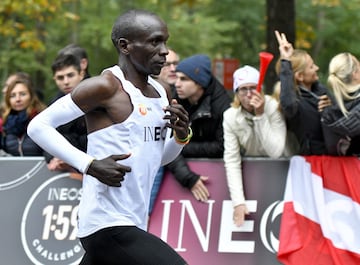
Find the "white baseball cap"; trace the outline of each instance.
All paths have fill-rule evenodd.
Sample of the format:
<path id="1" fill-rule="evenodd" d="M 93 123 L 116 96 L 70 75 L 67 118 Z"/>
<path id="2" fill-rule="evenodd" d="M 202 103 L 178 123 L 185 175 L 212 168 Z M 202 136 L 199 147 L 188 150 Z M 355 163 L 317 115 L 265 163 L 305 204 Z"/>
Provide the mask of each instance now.
<path id="1" fill-rule="evenodd" d="M 238 88 L 244 84 L 256 84 L 257 86 L 259 79 L 259 71 L 255 68 L 251 66 L 247 65 L 244 66 L 236 70 L 233 74 L 233 88 L 234 92 L 235 92 L 237 88 Z"/>

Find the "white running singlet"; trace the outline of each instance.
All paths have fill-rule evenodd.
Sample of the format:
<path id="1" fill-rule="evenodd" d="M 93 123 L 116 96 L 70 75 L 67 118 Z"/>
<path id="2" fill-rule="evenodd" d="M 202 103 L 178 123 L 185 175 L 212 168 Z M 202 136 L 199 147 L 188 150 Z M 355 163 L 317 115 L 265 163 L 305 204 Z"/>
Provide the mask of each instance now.
<path id="1" fill-rule="evenodd" d="M 83 180 L 83 190 L 79 208 L 79 214 L 78 237 L 85 237 L 103 228 L 114 226 L 136 226 L 146 231 L 148 212 L 150 194 L 154 178 L 160 165 L 162 157 L 167 128 L 165 126 L 164 113 L 163 108 L 169 104 L 165 89 L 149 76 L 149 82 L 157 91 L 161 97 L 157 98 L 149 98 L 144 96 L 138 88 L 134 87 L 132 83 L 126 80 L 118 65 L 104 70 L 110 70 L 121 82 L 125 91 L 129 94 L 133 108 L 133 113 L 123 122 L 88 134 L 88 148 L 87 153 L 97 159 L 102 159 L 112 155 L 117 155 L 131 153 L 132 155 L 126 159 L 117 162 L 131 167 L 131 172 L 125 174 L 125 178 L 120 187 L 113 187 L 103 184 L 95 178 L 85 174 Z"/>

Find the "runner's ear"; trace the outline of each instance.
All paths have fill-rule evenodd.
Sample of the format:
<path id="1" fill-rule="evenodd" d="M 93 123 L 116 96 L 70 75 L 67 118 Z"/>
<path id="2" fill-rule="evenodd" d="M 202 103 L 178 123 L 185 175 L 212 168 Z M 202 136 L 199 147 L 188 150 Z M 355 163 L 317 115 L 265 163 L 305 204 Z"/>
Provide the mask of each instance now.
<path id="1" fill-rule="evenodd" d="M 124 38 L 121 38 L 119 39 L 117 45 L 118 43 L 119 50 L 125 54 L 128 54 L 129 52 L 128 50 L 129 42 L 128 40 Z"/>

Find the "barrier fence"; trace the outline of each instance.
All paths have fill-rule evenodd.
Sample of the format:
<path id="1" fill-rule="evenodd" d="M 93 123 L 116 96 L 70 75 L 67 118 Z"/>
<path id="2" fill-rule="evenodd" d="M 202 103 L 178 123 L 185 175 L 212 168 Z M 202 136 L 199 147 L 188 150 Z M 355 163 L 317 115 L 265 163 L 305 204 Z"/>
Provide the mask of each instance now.
<path id="1" fill-rule="evenodd" d="M 182 188 L 170 173 L 166 172 L 149 224 L 149 230 L 167 242 L 187 260 L 190 265 L 239 265 L 273 265 L 280 264 L 276 258 L 280 221 L 283 206 L 282 202 L 289 162 L 288 160 L 276 160 L 264 158 L 248 158 L 243 160 L 244 184 L 248 208 L 251 212 L 243 226 L 239 228 L 234 226 L 232 220 L 232 206 L 226 182 L 224 166 L 222 161 L 204 159 L 188 160 L 193 172 L 210 177 L 207 186 L 212 196 L 206 204 L 196 201 L 189 190 Z M 78 204 L 82 193 L 81 182 L 70 178 L 67 173 L 52 172 L 48 170 L 42 157 L 2 157 L 0 161 L 0 209 L 1 213 L 0 224 L 0 251 L 1 263 L 6 265 L 39 264 L 51 265 L 56 264 L 67 265 L 78 264 L 83 254 L 83 250 L 76 234 Z"/>

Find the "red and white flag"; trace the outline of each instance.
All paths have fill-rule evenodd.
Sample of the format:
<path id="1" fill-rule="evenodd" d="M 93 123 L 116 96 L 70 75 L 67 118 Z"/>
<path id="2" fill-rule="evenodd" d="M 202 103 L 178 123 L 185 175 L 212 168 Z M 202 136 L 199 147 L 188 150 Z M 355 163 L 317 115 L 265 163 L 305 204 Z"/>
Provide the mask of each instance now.
<path id="1" fill-rule="evenodd" d="M 360 160 L 356 157 L 344 157 L 314 156 L 304 157 L 296 156 L 291 159 L 285 191 L 285 203 L 280 228 L 280 242 L 278 254 L 279 261 L 287 265 L 351 265 L 360 264 Z"/>

